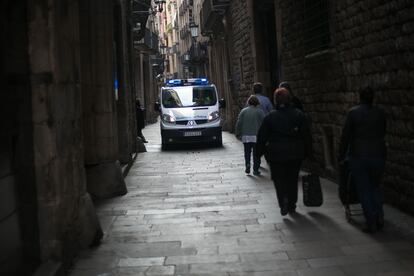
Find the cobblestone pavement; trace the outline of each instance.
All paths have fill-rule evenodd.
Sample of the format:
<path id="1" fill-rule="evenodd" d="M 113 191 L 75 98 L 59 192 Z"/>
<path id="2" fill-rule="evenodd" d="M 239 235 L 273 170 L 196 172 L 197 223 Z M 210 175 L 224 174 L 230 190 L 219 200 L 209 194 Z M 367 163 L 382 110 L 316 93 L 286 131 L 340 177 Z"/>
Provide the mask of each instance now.
<path id="1" fill-rule="evenodd" d="M 115 275 L 196 275 L 233 276 L 252 275 L 259 276 L 282 275 L 353 275 L 414 275 L 414 219 L 386 205 L 386 225 L 384 231 L 373 235 L 363 233 L 358 226 L 346 222 L 343 207 L 337 198 L 337 185 L 323 178 L 324 202 L 322 207 L 308 208 L 299 203 L 297 215 L 282 217 L 277 206 L 275 191 L 266 164 L 262 170 L 263 175 L 258 177 L 244 175 L 242 145 L 231 133 L 223 132 L 224 148 L 189 148 L 166 151 L 160 150 L 159 124 L 146 126 L 143 132 L 149 142 L 146 146 L 147 152 L 139 154 L 126 179 L 129 191 L 127 195 L 99 203 L 97 209 L 105 234 L 101 246 L 82 252 L 74 263 L 70 276 Z M 355 215 L 356 221 L 361 219 Z"/>

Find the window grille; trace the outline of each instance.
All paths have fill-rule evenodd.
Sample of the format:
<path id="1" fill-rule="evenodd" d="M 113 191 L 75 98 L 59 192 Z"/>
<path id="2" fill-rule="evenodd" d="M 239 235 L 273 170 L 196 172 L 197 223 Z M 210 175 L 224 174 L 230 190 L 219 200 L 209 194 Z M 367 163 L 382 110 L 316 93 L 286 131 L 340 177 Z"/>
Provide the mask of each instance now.
<path id="1" fill-rule="evenodd" d="M 306 54 L 308 54 L 328 49 L 330 44 L 329 17 L 329 13 L 328 0 L 305 0 L 304 13 L 304 19 L 305 41 L 305 50 Z"/>

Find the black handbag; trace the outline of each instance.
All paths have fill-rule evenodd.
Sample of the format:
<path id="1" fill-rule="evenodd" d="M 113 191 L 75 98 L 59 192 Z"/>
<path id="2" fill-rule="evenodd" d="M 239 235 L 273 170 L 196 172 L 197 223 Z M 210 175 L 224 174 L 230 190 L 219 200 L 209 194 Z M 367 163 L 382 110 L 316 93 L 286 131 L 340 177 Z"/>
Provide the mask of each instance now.
<path id="1" fill-rule="evenodd" d="M 323 194 L 321 186 L 320 181 L 319 175 L 312 173 L 305 175 L 302 178 L 303 198 L 303 202 L 305 206 L 312 207 L 318 207 L 322 205 L 323 203 Z"/>

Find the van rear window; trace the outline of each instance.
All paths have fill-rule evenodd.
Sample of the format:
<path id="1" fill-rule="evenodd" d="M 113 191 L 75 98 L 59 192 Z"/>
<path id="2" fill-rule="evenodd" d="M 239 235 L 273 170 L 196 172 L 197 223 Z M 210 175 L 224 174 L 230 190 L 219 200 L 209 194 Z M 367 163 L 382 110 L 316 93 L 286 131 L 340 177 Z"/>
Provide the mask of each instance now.
<path id="1" fill-rule="evenodd" d="M 186 107 L 207 106 L 211 106 L 216 104 L 217 100 L 215 90 L 213 87 L 205 87 L 201 86 L 193 87 L 182 87 L 166 88 L 162 90 L 162 102 L 163 106 L 167 108 Z"/>

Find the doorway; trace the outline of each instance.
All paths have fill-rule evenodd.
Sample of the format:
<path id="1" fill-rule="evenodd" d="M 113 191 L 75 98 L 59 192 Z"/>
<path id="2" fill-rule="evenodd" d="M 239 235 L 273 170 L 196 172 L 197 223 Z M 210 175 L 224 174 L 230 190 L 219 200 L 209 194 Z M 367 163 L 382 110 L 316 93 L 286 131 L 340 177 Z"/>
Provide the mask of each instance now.
<path id="1" fill-rule="evenodd" d="M 263 0 L 261 1 L 253 1 L 253 6 L 254 32 L 256 53 L 256 72 L 257 70 L 256 80 L 263 83 L 267 96 L 272 100 L 273 92 L 277 87 L 279 83 L 280 60 L 279 62 L 278 58 L 276 23 L 274 0 Z"/>

